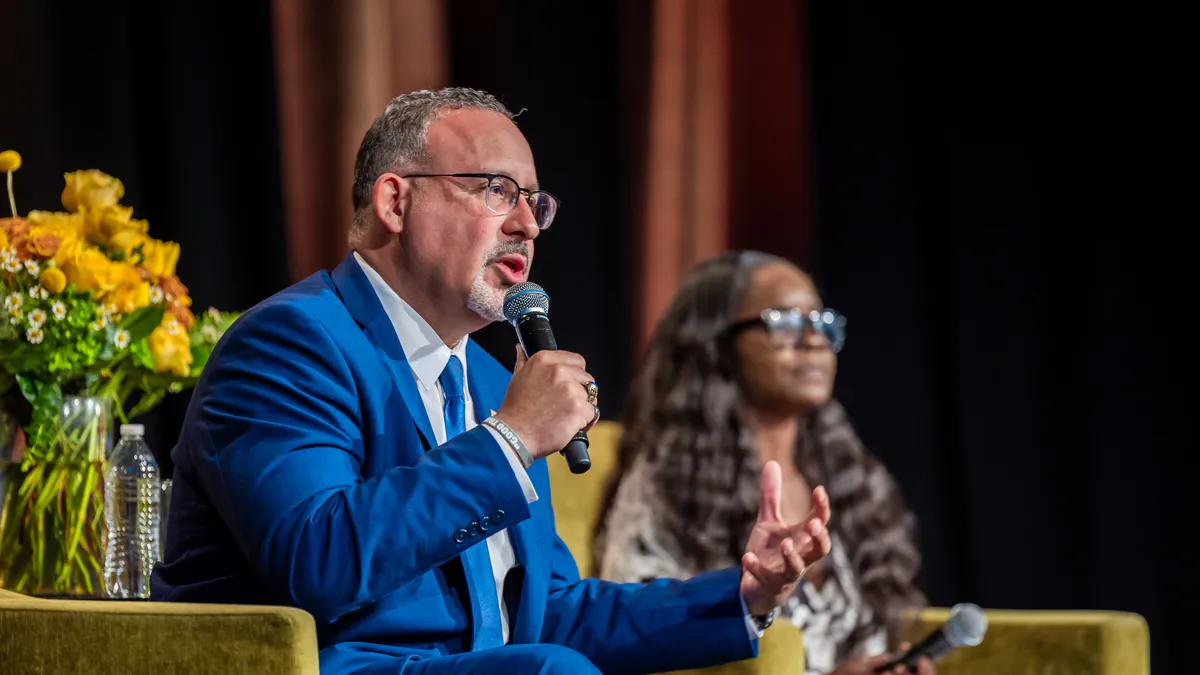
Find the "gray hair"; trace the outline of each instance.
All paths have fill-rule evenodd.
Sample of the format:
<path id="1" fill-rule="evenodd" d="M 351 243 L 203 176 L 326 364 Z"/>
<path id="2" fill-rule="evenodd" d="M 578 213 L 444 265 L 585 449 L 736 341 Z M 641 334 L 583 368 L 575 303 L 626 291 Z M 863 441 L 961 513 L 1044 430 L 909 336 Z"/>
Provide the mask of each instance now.
<path id="1" fill-rule="evenodd" d="M 475 89 L 454 87 L 437 90 L 420 90 L 395 97 L 367 131 L 360 145 L 355 162 L 352 192 L 352 202 L 356 215 L 370 206 L 374 182 L 381 174 L 400 166 L 415 166 L 425 158 L 427 153 L 427 132 L 442 110 L 454 110 L 468 108 L 492 111 L 504 115 L 511 120 L 515 117 L 494 95 Z"/>

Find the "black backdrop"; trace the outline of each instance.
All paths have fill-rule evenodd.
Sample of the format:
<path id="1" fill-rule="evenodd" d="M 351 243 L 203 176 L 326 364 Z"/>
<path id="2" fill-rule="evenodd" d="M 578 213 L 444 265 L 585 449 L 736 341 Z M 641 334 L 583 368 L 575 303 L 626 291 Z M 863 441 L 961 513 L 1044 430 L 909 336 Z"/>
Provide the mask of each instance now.
<path id="1" fill-rule="evenodd" d="M 838 388 L 866 441 L 896 474 L 921 518 L 925 586 L 937 605 L 969 600 L 990 607 L 1123 609 L 1141 612 L 1150 623 L 1154 669 L 1182 673 L 1195 620 L 1186 619 L 1197 585 L 1179 540 L 1193 529 L 1192 475 L 1181 470 L 1181 458 L 1197 446 L 1186 423 L 1195 367 L 1183 328 L 1196 304 L 1183 285 L 1186 250 L 1170 237 L 1196 221 L 1177 207 L 1184 192 L 1180 140 L 1194 121 L 1181 114 L 1183 57 L 1177 19 L 1141 10 L 1103 15 L 1096 9 L 1026 11 L 1012 4 L 917 3 L 859 8 L 856 3 L 811 2 L 810 12 L 817 218 L 816 273 L 828 303 L 850 316 Z"/>
<path id="2" fill-rule="evenodd" d="M 148 219 L 153 236 L 182 243 L 178 274 L 189 287 L 197 313 L 211 305 L 227 310 L 244 309 L 287 285 L 287 278 L 269 5 L 265 2 L 165 3 L 116 0 L 100 3 L 65 0 L 6 0 L 0 6 L 7 44 L 0 54 L 0 149 L 18 149 L 25 162 L 15 177 L 18 210 L 60 210 L 64 171 L 97 168 L 121 179 L 127 189 L 123 203 L 134 207 L 134 217 Z M 169 453 L 178 435 L 189 396 L 169 396 L 158 409 L 144 417 L 148 441 L 164 471 L 171 471 Z"/>
<path id="3" fill-rule="evenodd" d="M 518 116 L 517 121 L 534 150 L 541 186 L 562 199 L 562 208 L 552 227 L 537 238 L 530 280 L 543 286 L 551 298 L 551 318 L 559 347 L 583 354 L 602 389 L 601 410 L 605 418 L 615 417 L 631 368 L 634 284 L 637 267 L 635 213 L 627 177 L 636 171 L 637 156 L 626 139 L 636 122 L 636 107 L 622 106 L 621 49 L 632 41 L 628 33 L 641 34 L 646 22 L 634 22 L 624 36 L 618 35 L 619 12 L 617 3 L 560 2 L 556 0 L 529 0 L 503 3 L 504 11 L 480 11 L 480 4 L 471 0 L 453 0 L 448 3 L 451 79 L 456 86 L 477 87 L 497 94 Z M 515 334 L 509 325 L 498 322 L 474 335 L 474 339 L 510 368 L 515 359 Z"/>
<path id="4" fill-rule="evenodd" d="M 1197 587 L 1176 542 L 1191 531 L 1190 477 L 1177 460 L 1196 446 L 1184 429 L 1188 395 L 1178 391 L 1196 376 L 1181 326 L 1193 304 L 1183 294 L 1184 249 L 1167 239 L 1186 224 L 1172 205 L 1184 191 L 1174 151 L 1191 122 L 1176 105 L 1189 89 L 1171 79 L 1182 71 L 1181 20 L 1150 15 L 1048 14 L 1005 5 L 986 15 L 924 5 L 858 10 L 849 3 L 812 2 L 806 28 L 810 33 L 817 218 L 814 270 L 828 302 L 852 319 L 838 388 L 865 439 L 896 473 L 922 521 L 926 590 L 937 605 L 969 600 L 991 607 L 1086 607 L 1137 610 L 1150 620 L 1156 670 L 1180 672 L 1192 625 L 1184 613 Z M 27 160 L 18 177 L 20 209 L 57 208 L 63 170 L 95 167 L 121 177 L 139 217 L 148 218 L 155 234 L 184 244 L 180 270 L 199 306 L 246 307 L 287 284 L 268 3 L 94 3 L 25 0 L 3 4 L 10 47 L 1 51 L 0 148 L 18 148 Z M 540 243 L 533 278 L 551 291 L 560 344 L 585 354 L 604 387 L 604 416 L 614 416 L 631 369 L 630 302 L 635 289 L 637 180 L 638 84 L 630 84 L 628 58 L 643 47 L 648 16 L 638 3 L 613 3 L 509 2 L 479 13 L 475 2 L 449 2 L 453 81 L 491 89 L 517 109 L 538 158 L 542 182 L 565 200 L 562 218 Z M 147 419 L 151 443 L 165 465 L 188 397 L 180 394 Z M 512 363 L 510 329 L 495 325 L 478 339 L 504 362 Z"/>

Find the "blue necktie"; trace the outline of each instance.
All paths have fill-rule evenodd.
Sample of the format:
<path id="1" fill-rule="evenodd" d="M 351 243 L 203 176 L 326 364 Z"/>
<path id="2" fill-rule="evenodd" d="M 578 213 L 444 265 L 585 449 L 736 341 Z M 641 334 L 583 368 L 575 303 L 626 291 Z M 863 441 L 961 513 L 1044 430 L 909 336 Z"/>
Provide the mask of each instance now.
<path id="1" fill-rule="evenodd" d="M 462 555 L 465 571 L 478 596 L 477 601 L 480 609 L 473 651 L 502 646 L 503 642 L 501 621 L 496 587 L 486 539 L 466 549 Z M 465 402 L 462 363 L 452 354 L 439 380 L 445 396 L 444 413 L 446 440 L 450 440 L 465 431 Z"/>

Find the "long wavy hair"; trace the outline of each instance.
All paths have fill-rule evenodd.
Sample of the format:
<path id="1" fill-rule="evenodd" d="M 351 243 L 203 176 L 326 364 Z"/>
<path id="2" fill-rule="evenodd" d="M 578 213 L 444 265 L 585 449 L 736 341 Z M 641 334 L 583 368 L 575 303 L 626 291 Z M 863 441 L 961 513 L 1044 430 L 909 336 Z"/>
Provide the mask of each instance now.
<path id="1" fill-rule="evenodd" d="M 656 330 L 620 418 L 624 431 L 618 450 L 618 469 L 607 486 L 596 536 L 598 558 L 602 553 L 607 517 L 626 472 L 636 464 L 658 487 L 669 512 L 655 515 L 701 571 L 738 562 L 756 518 L 761 467 L 752 430 L 743 422 L 738 366 L 728 329 L 756 268 L 769 263 L 792 264 L 772 255 L 750 251 L 728 253 L 702 262 L 688 274 Z M 803 419 L 794 456 L 796 466 L 811 485 L 825 484 L 834 514 L 830 527 L 845 547 L 863 598 L 873 611 L 871 623 L 860 626 L 851 639 L 861 638 L 883 626 L 893 638 L 901 610 L 926 602 L 914 582 L 920 561 L 916 540 L 916 523 L 896 484 L 879 460 L 863 446 L 840 404 L 832 400 Z"/>

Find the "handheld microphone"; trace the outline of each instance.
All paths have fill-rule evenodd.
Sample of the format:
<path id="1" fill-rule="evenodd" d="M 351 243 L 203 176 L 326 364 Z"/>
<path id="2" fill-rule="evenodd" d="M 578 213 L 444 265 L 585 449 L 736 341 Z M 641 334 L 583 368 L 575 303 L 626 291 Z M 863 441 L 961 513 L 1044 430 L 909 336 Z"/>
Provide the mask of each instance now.
<path id="1" fill-rule="evenodd" d="M 876 667 L 874 672 L 886 672 L 900 665 L 906 666 L 911 672 L 915 672 L 918 659 L 923 656 L 936 660 L 955 648 L 966 646 L 976 646 L 982 641 L 987 629 L 987 618 L 979 606 L 969 603 L 960 603 L 951 608 L 948 620 L 939 628 L 929 634 L 906 652 L 886 664 Z"/>
<path id="2" fill-rule="evenodd" d="M 541 350 L 558 350 L 548 318 L 549 302 L 548 294 L 537 284 L 530 282 L 521 282 L 511 287 L 506 293 L 503 305 L 503 312 L 507 320 L 514 326 L 520 343 L 527 357 L 531 357 Z M 581 474 L 590 469 L 589 440 L 585 432 L 580 430 L 561 452 L 564 456 L 572 473 Z"/>

